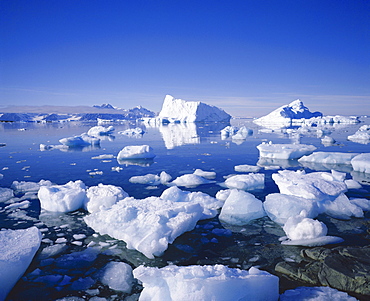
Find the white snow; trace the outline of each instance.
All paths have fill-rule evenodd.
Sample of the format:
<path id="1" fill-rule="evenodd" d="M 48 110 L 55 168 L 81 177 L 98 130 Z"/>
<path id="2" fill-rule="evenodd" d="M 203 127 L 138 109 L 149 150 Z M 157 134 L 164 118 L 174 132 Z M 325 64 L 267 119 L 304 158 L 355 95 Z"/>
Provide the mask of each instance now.
<path id="1" fill-rule="evenodd" d="M 235 171 L 240 172 L 256 172 L 260 171 L 261 167 L 260 166 L 246 165 L 236 165 L 234 168 Z"/>
<path id="2" fill-rule="evenodd" d="M 278 277 L 266 272 L 253 267 L 248 270 L 233 269 L 222 265 L 208 266 L 185 266 L 183 267 L 171 265 L 161 268 L 140 266 L 133 271 L 135 277 L 143 284 L 144 288 L 140 296 L 139 301 L 164 301 L 203 300 L 224 301 L 247 300 L 259 301 L 266 300 L 273 301 L 279 299 L 278 285 L 279 281 Z"/>
<path id="3" fill-rule="evenodd" d="M 53 183 L 48 180 L 40 180 L 40 181 L 36 183 L 37 182 L 18 181 L 13 181 L 11 188 L 16 191 L 19 192 L 25 193 L 26 192 L 37 192 L 41 186 L 51 186 L 52 184 Z"/>
<path id="4" fill-rule="evenodd" d="M 265 216 L 265 212 L 263 208 L 262 201 L 258 199 L 250 193 L 240 190 L 233 189 L 230 193 L 225 202 L 221 210 L 219 217 L 220 220 L 229 224 L 234 225 L 246 225 L 251 221 Z"/>
<path id="5" fill-rule="evenodd" d="M 0 202 L 5 202 L 14 197 L 14 193 L 12 189 L 6 188 L 4 188 L 0 187 Z"/>
<path id="6" fill-rule="evenodd" d="M 265 176 L 264 174 L 254 173 L 249 173 L 251 174 L 235 175 L 230 177 L 225 180 L 224 184 L 225 186 L 231 189 L 250 190 L 259 189 L 263 189 L 264 187 L 264 182 Z"/>
<path id="7" fill-rule="evenodd" d="M 167 184 L 171 181 L 172 177 L 164 171 L 163 170 L 160 174 L 160 175 L 151 174 L 147 174 L 142 176 L 134 176 L 129 179 L 129 182 L 133 183 L 144 184 L 154 186 L 158 186 L 156 185 L 162 184 L 166 185 Z"/>
<path id="8" fill-rule="evenodd" d="M 84 203 L 84 207 L 87 211 L 91 213 L 95 212 L 109 208 L 114 204 L 123 199 L 129 196 L 122 188 L 117 186 L 111 185 L 105 185 L 101 183 L 96 186 L 89 187 L 86 192 L 86 198 Z"/>
<path id="9" fill-rule="evenodd" d="M 370 173 L 370 153 L 363 153 L 353 158 L 351 161 L 352 166 L 354 171 L 362 172 L 366 173 Z"/>
<path id="10" fill-rule="evenodd" d="M 2 229 L 0 232 L 0 250 L 1 248 L 0 257 L 0 300 L 4 300 L 10 291 L 26 270 L 30 264 L 41 243 L 41 233 L 38 228 L 32 226 L 31 228 L 18 230 L 8 230 Z"/>
<path id="11" fill-rule="evenodd" d="M 89 135 L 85 133 L 83 133 L 83 134 L 71 137 L 63 138 L 59 140 L 60 143 L 66 146 L 71 147 L 80 147 L 92 145 L 95 146 L 100 144 L 100 139 Z"/>
<path id="12" fill-rule="evenodd" d="M 214 181 L 211 181 L 203 177 L 199 176 L 195 174 L 186 174 L 178 177 L 170 183 L 172 185 L 188 187 L 195 187 L 204 184 L 214 183 Z"/>
<path id="13" fill-rule="evenodd" d="M 370 142 L 370 125 L 362 125 L 358 130 L 357 132 L 352 135 L 349 135 L 347 138 L 352 141 L 355 142 L 359 143 L 366 144 Z"/>
<path id="14" fill-rule="evenodd" d="M 296 159 L 301 157 L 305 155 L 311 154 L 316 148 L 316 147 L 312 145 L 298 144 L 274 144 L 271 142 L 267 143 L 263 142 L 263 143 L 257 146 L 257 148 L 260 152 L 259 156 L 263 158 L 282 159 Z"/>
<path id="15" fill-rule="evenodd" d="M 206 104 L 201 102 L 191 101 L 187 101 L 180 99 L 176 99 L 170 95 L 166 95 L 160 112 L 158 118 L 164 122 L 229 122 L 231 117 L 231 116 L 222 110 L 217 107 Z"/>
<path id="16" fill-rule="evenodd" d="M 61 212 L 70 212 L 82 208 L 85 202 L 86 196 L 86 185 L 80 180 L 74 181 L 76 182 L 71 181 L 64 185 L 41 186 L 38 192 L 38 197 L 40 201 L 42 208 L 48 211 Z"/>
<path id="17" fill-rule="evenodd" d="M 358 155 L 360 154 L 358 153 L 352 153 L 332 152 L 313 152 L 312 154 L 303 156 L 299 160 L 298 158 L 298 162 L 321 163 L 328 164 L 345 164 L 349 165 L 351 164 L 351 160 Z"/>
<path id="18" fill-rule="evenodd" d="M 220 131 L 221 135 L 221 139 L 223 140 L 229 137 L 229 136 L 233 136 L 238 130 L 238 128 L 234 126 L 227 126 Z"/>
<path id="19" fill-rule="evenodd" d="M 108 285 L 111 289 L 122 292 L 130 294 L 133 286 L 134 280 L 131 266 L 123 262 L 109 262 L 103 269 L 102 274 L 100 280 L 103 284 Z"/>
<path id="20" fill-rule="evenodd" d="M 132 146 L 127 146 L 125 147 L 118 153 L 117 158 L 118 161 L 122 160 L 133 159 L 151 159 L 155 157 L 153 150 L 150 146 L 146 145 L 134 145 Z"/>
<path id="21" fill-rule="evenodd" d="M 138 127 L 132 129 L 128 129 L 123 131 L 117 132 L 120 134 L 125 135 L 129 137 L 141 138 L 145 132 L 142 128 Z"/>
<path id="22" fill-rule="evenodd" d="M 200 176 L 207 179 L 214 179 L 216 176 L 216 172 L 208 171 L 204 171 L 201 169 L 196 169 L 194 172 L 195 175 Z"/>
<path id="23" fill-rule="evenodd" d="M 331 300 L 340 301 L 357 301 L 357 299 L 345 293 L 330 287 L 299 287 L 295 289 L 286 290 L 283 294 L 280 295 L 280 301 L 333 301 Z"/>
<path id="24" fill-rule="evenodd" d="M 94 126 L 88 130 L 87 134 L 91 136 L 98 137 L 104 135 L 111 135 L 114 131 L 115 130 L 113 126 L 103 127 L 105 126 Z"/>

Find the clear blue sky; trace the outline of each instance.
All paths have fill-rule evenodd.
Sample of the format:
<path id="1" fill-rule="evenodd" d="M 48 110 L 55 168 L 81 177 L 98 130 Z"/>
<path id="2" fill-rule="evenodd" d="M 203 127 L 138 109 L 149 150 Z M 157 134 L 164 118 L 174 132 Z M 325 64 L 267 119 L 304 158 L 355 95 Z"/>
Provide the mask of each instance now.
<path id="1" fill-rule="evenodd" d="M 268 1 L 262 0 L 226 1 L 186 0 L 179 1 L 103 0 L 0 0 L 0 105 L 90 105 L 108 103 L 124 108 L 140 105 L 155 111 L 159 111 L 166 93 L 187 100 L 198 100 L 221 107 L 232 115 L 259 116 L 299 98 L 313 111 L 322 111 L 325 115 L 336 114 L 370 114 L 370 0 L 284 0 Z"/>

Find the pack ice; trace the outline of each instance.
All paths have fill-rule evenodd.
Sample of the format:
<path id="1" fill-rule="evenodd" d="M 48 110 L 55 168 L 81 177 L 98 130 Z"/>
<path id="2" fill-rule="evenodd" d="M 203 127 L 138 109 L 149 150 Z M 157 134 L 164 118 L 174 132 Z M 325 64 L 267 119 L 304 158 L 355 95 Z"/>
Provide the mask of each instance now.
<path id="1" fill-rule="evenodd" d="M 149 197 L 145 199 L 135 199 L 131 197 L 122 200 L 115 204 L 109 209 L 92 213 L 84 218 L 86 224 L 102 235 L 107 234 L 114 238 L 125 241 L 128 249 L 135 249 L 142 253 L 149 258 L 154 258 L 154 256 L 161 256 L 167 248 L 169 244 L 173 242 L 175 238 L 187 231 L 192 230 L 200 219 L 214 217 L 217 213 L 217 209 L 221 207 L 222 203 L 218 200 L 200 192 L 184 192 L 174 186 L 164 191 L 160 197 Z"/>
<path id="2" fill-rule="evenodd" d="M 248 270 L 233 269 L 222 265 L 206 266 L 185 266 L 183 267 L 171 265 L 161 268 L 138 266 L 133 272 L 135 277 L 142 283 L 144 288 L 140 296 L 139 301 L 179 301 L 188 300 L 194 301 L 203 300 L 224 301 L 247 300 L 259 301 L 266 300 L 273 301 L 279 299 L 279 278 L 269 273 L 253 267 Z"/>
<path id="3" fill-rule="evenodd" d="M 270 141 L 269 143 L 263 143 L 257 146 L 257 148 L 260 152 L 259 156 L 262 158 L 281 159 L 296 159 L 301 157 L 305 155 L 311 154 L 317 148 L 313 145 L 299 144 L 274 144 Z"/>
<path id="4" fill-rule="evenodd" d="M 26 270 L 31 262 L 41 243 L 41 233 L 38 228 L 32 227 L 27 229 L 13 230 L 8 230 L 2 229 L 0 232 L 0 250 L 1 248 L 0 257 L 0 300 L 4 300 L 10 291 Z"/>
<path id="5" fill-rule="evenodd" d="M 170 95 L 166 95 L 160 112 L 158 118 L 163 122 L 230 122 L 231 116 L 221 109 L 215 106 L 212 106 L 199 101 L 186 101 L 181 99 L 177 99 Z"/>

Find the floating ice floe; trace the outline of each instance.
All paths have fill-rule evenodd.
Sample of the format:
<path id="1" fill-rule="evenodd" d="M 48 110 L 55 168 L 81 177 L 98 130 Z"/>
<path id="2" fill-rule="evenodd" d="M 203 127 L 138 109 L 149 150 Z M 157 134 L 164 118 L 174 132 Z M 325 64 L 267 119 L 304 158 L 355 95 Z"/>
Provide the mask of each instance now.
<path id="1" fill-rule="evenodd" d="M 235 171 L 240 172 L 256 172 L 260 171 L 261 167 L 260 166 L 246 165 L 236 165 L 234 168 Z"/>
<path id="2" fill-rule="evenodd" d="M 171 181 L 172 177 L 164 171 L 163 171 L 159 174 L 161 175 L 149 174 L 141 176 L 134 176 L 129 179 L 129 182 L 134 183 L 143 184 L 147 185 L 156 186 L 160 184 L 167 184 Z"/>
<path id="3" fill-rule="evenodd" d="M 321 143 L 325 146 L 331 146 L 336 142 L 335 139 L 329 136 L 325 136 L 321 138 Z"/>
<path id="4" fill-rule="evenodd" d="M 193 174 L 194 174 L 198 176 L 200 176 L 207 179 L 214 179 L 216 176 L 216 172 L 208 171 L 204 171 L 200 169 L 196 169 Z"/>
<path id="5" fill-rule="evenodd" d="M 117 132 L 120 134 L 130 137 L 141 138 L 145 132 L 142 128 L 138 127 L 132 129 L 128 129 L 123 131 Z"/>
<path id="6" fill-rule="evenodd" d="M 225 180 L 224 185 L 229 188 L 231 189 L 250 190 L 259 189 L 263 189 L 264 187 L 265 174 L 255 173 L 249 173 L 251 174 L 235 175 L 230 177 Z"/>
<path id="7" fill-rule="evenodd" d="M 114 131 L 115 130 L 113 126 L 103 127 L 105 126 L 94 126 L 88 130 L 87 134 L 91 136 L 97 137 L 105 135 L 111 135 Z"/>
<path id="8" fill-rule="evenodd" d="M 338 301 L 357 301 L 357 299 L 351 296 L 346 293 L 330 287 L 299 287 L 295 289 L 286 290 L 282 295 L 281 293 L 279 301 L 329 301 L 333 300 Z"/>
<path id="9" fill-rule="evenodd" d="M 358 130 L 357 132 L 352 135 L 350 135 L 346 138 L 351 141 L 363 144 L 368 144 L 370 141 L 370 125 L 362 125 Z"/>
<path id="10" fill-rule="evenodd" d="M 265 212 L 263 208 L 262 201 L 258 199 L 253 195 L 247 192 L 240 190 L 233 189 L 230 193 L 222 207 L 219 217 L 220 220 L 229 224 L 239 226 L 248 224 L 251 221 L 265 216 Z"/>
<path id="11" fill-rule="evenodd" d="M 152 159 L 156 156 L 155 155 L 152 148 L 150 146 L 146 145 L 135 145 L 131 146 L 127 146 L 125 147 L 118 153 L 117 158 L 118 161 L 122 160 L 133 159 Z"/>
<path id="12" fill-rule="evenodd" d="M 235 134 L 231 136 L 232 140 L 244 140 L 248 137 L 253 135 L 253 130 L 248 128 L 244 126 L 242 126 Z"/>
<path id="13" fill-rule="evenodd" d="M 134 280 L 131 266 L 123 262 L 109 262 L 103 269 L 101 273 L 100 281 L 114 290 L 119 291 L 130 294 L 134 283 Z"/>
<path id="14" fill-rule="evenodd" d="M 42 208 L 48 211 L 59 212 L 71 212 L 82 208 L 86 200 L 86 185 L 80 180 L 74 181 L 76 182 L 71 181 L 64 185 L 41 186 L 38 192 L 38 197 Z"/>
<path id="15" fill-rule="evenodd" d="M 238 129 L 238 127 L 232 126 L 227 126 L 220 131 L 221 135 L 221 139 L 223 140 L 231 136 L 232 136 L 237 133 Z"/>
<path id="16" fill-rule="evenodd" d="M 176 99 L 170 95 L 166 95 L 160 112 L 158 118 L 162 123 L 165 122 L 230 122 L 231 116 L 221 109 L 217 107 L 213 106 L 197 101 L 187 101 L 180 99 Z"/>
<path id="17" fill-rule="evenodd" d="M 370 153 L 364 153 L 355 157 L 351 160 L 351 164 L 353 168 L 353 170 L 359 172 L 370 173 Z"/>
<path id="18" fill-rule="evenodd" d="M 117 186 L 111 185 L 105 185 L 101 183 L 96 186 L 89 187 L 86 192 L 86 198 L 84 203 L 84 207 L 87 211 L 91 213 L 95 212 L 109 208 L 114 204 L 123 199 L 129 196 L 122 188 Z"/>
<path id="19" fill-rule="evenodd" d="M 284 159 L 296 159 L 301 157 L 305 155 L 311 154 L 316 148 L 316 147 L 312 145 L 298 144 L 274 144 L 270 141 L 269 143 L 263 143 L 257 146 L 257 148 L 260 152 L 259 155 L 261 158 Z"/>
<path id="20" fill-rule="evenodd" d="M 214 183 L 214 181 L 209 180 L 201 176 L 199 176 L 195 174 L 186 174 L 178 177 L 169 184 L 172 185 L 187 187 L 194 187 L 205 184 Z"/>
<path id="21" fill-rule="evenodd" d="M 36 183 L 37 182 L 18 181 L 13 181 L 11 188 L 15 191 L 20 193 L 31 192 L 38 192 L 38 191 L 41 186 L 49 186 L 53 185 L 51 181 L 47 180 L 40 180 L 40 181 Z"/>
<path id="22" fill-rule="evenodd" d="M 92 157 L 90 158 L 93 159 L 104 160 L 116 158 L 115 157 L 113 154 L 103 154 L 101 155 L 100 155 Z"/>
<path id="23" fill-rule="evenodd" d="M 334 164 L 344 164 L 349 165 L 351 164 L 351 160 L 358 155 L 360 154 L 358 153 L 352 153 L 330 152 L 313 152 L 312 154 L 303 156 L 297 160 L 299 161 L 297 162 L 304 163 L 313 163 Z"/>
<path id="24" fill-rule="evenodd" d="M 14 197 L 14 193 L 12 189 L 6 188 L 4 188 L 0 187 L 0 202 L 5 202 Z"/>
<path id="25" fill-rule="evenodd" d="M 4 300 L 10 291 L 26 270 L 30 264 L 41 243 L 41 233 L 38 228 L 32 227 L 27 229 L 13 230 L 8 230 L 2 229 L 0 232 L 0 276 L 0 300 Z"/>
<path id="26" fill-rule="evenodd" d="M 59 142 L 64 145 L 70 147 L 80 147 L 92 145 L 95 146 L 100 144 L 100 139 L 93 136 L 91 136 L 85 133 L 83 133 L 83 134 L 76 136 L 65 138 L 60 139 Z"/>
<path id="27" fill-rule="evenodd" d="M 169 301 L 192 300 L 203 300 L 224 301 L 247 300 L 259 301 L 266 300 L 273 301 L 279 299 L 278 284 L 279 286 L 279 278 L 269 273 L 253 267 L 248 270 L 233 269 L 222 265 L 208 266 L 185 266 L 183 267 L 171 265 L 161 268 L 140 266 L 133 270 L 134 277 L 142 283 L 144 288 L 139 299 L 141 301 Z"/>
<path id="28" fill-rule="evenodd" d="M 315 246 L 319 246 L 328 244 L 339 243 L 343 241 L 341 237 L 327 236 L 327 228 L 325 224 L 317 220 L 312 219 L 307 217 L 307 213 L 303 210 L 299 215 L 289 217 L 283 227 L 283 229 L 287 236 L 288 240 L 282 241 L 282 244 L 288 245 L 292 245 Z"/>

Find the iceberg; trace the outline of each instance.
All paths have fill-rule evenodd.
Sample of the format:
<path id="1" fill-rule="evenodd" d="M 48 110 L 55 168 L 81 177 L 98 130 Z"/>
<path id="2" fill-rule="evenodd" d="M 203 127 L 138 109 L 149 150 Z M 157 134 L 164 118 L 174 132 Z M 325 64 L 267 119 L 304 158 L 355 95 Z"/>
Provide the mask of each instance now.
<path id="1" fill-rule="evenodd" d="M 179 186 L 190 187 L 188 188 L 194 187 L 205 184 L 214 183 L 214 181 L 209 180 L 201 176 L 194 174 L 186 174 L 178 177 L 169 184 Z"/>
<path id="2" fill-rule="evenodd" d="M 142 283 L 144 288 L 140 296 L 139 301 L 171 301 L 194 300 L 230 301 L 241 300 L 247 300 L 260 301 L 265 300 L 274 301 L 279 299 L 279 278 L 267 272 L 258 269 L 254 267 L 250 268 L 249 271 L 245 270 L 229 268 L 223 265 L 207 266 L 177 266 L 172 265 L 161 268 L 140 266 L 133 270 L 134 277 Z"/>
<path id="3" fill-rule="evenodd" d="M 360 154 L 358 153 L 352 153 L 330 152 L 313 152 L 312 154 L 303 156 L 297 160 L 299 161 L 297 162 L 304 163 L 312 163 L 333 164 L 344 164 L 349 165 L 351 164 L 351 160 L 358 155 Z"/>
<path id="4" fill-rule="evenodd" d="M 0 203 L 3 202 L 5 202 L 14 197 L 14 194 L 13 190 L 8 188 L 4 188 L 0 187 Z"/>
<path id="5" fill-rule="evenodd" d="M 86 200 L 86 185 L 80 180 L 74 181 L 76 182 L 71 181 L 64 185 L 41 186 L 38 192 L 38 197 L 42 208 L 48 211 L 57 212 L 71 212 L 82 208 Z"/>
<path id="6" fill-rule="evenodd" d="M 235 135 L 238 131 L 238 128 L 234 126 L 227 126 L 220 131 L 221 135 L 221 139 L 224 140 L 230 136 L 231 136 Z"/>
<path id="7" fill-rule="evenodd" d="M 133 129 L 128 129 L 123 131 L 117 132 L 120 134 L 130 137 L 141 138 L 145 132 L 142 128 L 138 127 L 137 127 Z"/>
<path id="8" fill-rule="evenodd" d="M 231 189 L 247 190 L 262 189 L 264 188 L 264 184 L 265 176 L 264 174 L 254 173 L 249 173 L 251 174 L 235 175 L 230 177 L 225 180 L 224 184 L 225 186 Z"/>
<path id="9" fill-rule="evenodd" d="M 118 153 L 117 158 L 118 161 L 130 159 L 152 159 L 156 156 L 155 155 L 152 148 L 150 146 L 146 145 L 135 145 L 131 146 L 127 146 L 125 147 Z"/>
<path id="10" fill-rule="evenodd" d="M 204 171 L 200 169 L 196 169 L 193 174 L 194 174 L 198 176 L 200 176 L 207 179 L 214 179 L 216 176 L 216 172 L 208 171 Z"/>
<path id="11" fill-rule="evenodd" d="M 347 139 L 357 143 L 368 144 L 370 141 L 370 125 L 362 125 L 358 130 L 357 132 L 352 135 L 348 135 Z"/>
<path id="12" fill-rule="evenodd" d="M 150 185 L 155 186 L 161 184 L 167 184 L 171 181 L 172 177 L 164 171 L 162 171 L 159 176 L 154 174 L 149 174 L 142 176 L 134 176 L 129 179 L 129 182 L 134 183 Z"/>
<path id="13" fill-rule="evenodd" d="M 271 142 L 268 143 L 263 143 L 257 146 L 258 151 L 259 149 L 260 155 L 259 153 L 260 158 L 283 159 L 296 159 L 301 157 L 305 155 L 311 154 L 317 148 L 313 145 L 299 144 L 274 144 Z"/>
<path id="14" fill-rule="evenodd" d="M 0 300 L 4 300 L 13 287 L 25 272 L 31 262 L 41 243 L 41 233 L 39 229 L 35 227 L 17 230 L 8 230 L 2 229 L 0 232 L 0 250 L 1 248 L 0 257 Z"/>
<path id="15" fill-rule="evenodd" d="M 235 167 L 234 165 L 234 170 L 238 172 L 256 172 L 260 171 L 261 167 L 260 166 L 246 165 L 236 165 Z"/>
<path id="16" fill-rule="evenodd" d="M 82 147 L 91 145 L 95 146 L 100 144 L 100 139 L 89 135 L 85 133 L 82 134 L 77 136 L 76 136 L 64 138 L 60 139 L 59 142 L 64 145 L 70 147 Z"/>
<path id="17" fill-rule="evenodd" d="M 95 126 L 91 128 L 90 128 L 88 132 L 86 133 L 90 136 L 97 137 L 104 135 L 111 135 L 114 131 L 115 130 L 113 126 L 103 127 L 105 126 Z"/>
<path id="18" fill-rule="evenodd" d="M 351 161 L 351 165 L 352 165 L 354 171 L 366 173 L 370 173 L 370 153 L 364 153 L 354 157 Z"/>
<path id="19" fill-rule="evenodd" d="M 227 198 L 221 210 L 219 217 L 220 221 L 233 225 L 237 225 L 239 226 L 248 224 L 251 221 L 265 216 L 265 212 L 263 208 L 262 201 L 256 198 L 253 194 L 240 190 L 233 189 Z"/>
<path id="20" fill-rule="evenodd" d="M 235 134 L 231 136 L 232 140 L 245 140 L 248 136 L 252 136 L 253 134 L 253 130 L 248 128 L 244 126 L 242 126 Z"/>
<path id="21" fill-rule="evenodd" d="M 197 101 L 187 101 L 180 99 L 176 99 L 170 95 L 166 95 L 164 100 L 163 105 L 158 117 L 163 122 L 226 122 L 230 122 L 231 116 L 221 109 L 215 106 L 213 106 Z"/>

